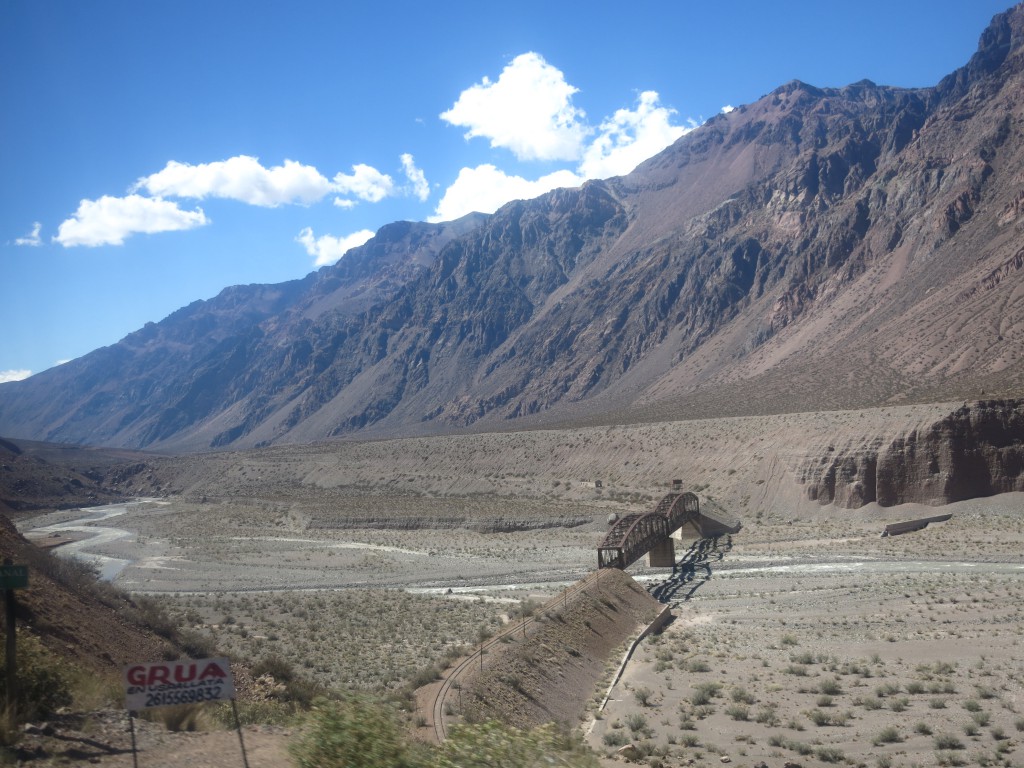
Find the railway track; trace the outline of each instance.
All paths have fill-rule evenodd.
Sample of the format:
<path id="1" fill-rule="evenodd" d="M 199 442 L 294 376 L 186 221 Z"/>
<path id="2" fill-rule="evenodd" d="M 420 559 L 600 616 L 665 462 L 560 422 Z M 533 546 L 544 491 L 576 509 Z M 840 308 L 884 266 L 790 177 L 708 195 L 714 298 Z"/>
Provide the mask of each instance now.
<path id="1" fill-rule="evenodd" d="M 432 704 L 432 719 L 435 737 L 440 745 L 447 737 L 444 708 L 446 698 L 456 682 L 475 665 L 483 666 L 482 657 L 487 651 L 505 638 L 520 633 L 525 635 L 536 622 L 535 616 L 560 606 L 567 606 L 568 599 L 576 595 L 602 578 L 603 571 L 596 571 L 588 574 L 582 579 L 567 587 L 561 592 L 541 606 L 534 615 L 514 624 L 512 622 L 482 644 L 472 655 L 463 659 L 446 674 Z"/>

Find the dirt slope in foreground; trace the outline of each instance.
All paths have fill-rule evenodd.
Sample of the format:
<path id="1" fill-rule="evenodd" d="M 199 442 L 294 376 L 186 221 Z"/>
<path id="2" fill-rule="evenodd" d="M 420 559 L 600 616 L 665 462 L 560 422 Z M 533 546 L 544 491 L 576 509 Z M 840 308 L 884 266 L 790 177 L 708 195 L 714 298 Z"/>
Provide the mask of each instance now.
<path id="1" fill-rule="evenodd" d="M 119 674 L 122 665 L 140 661 L 153 661 L 176 656 L 180 652 L 162 637 L 133 623 L 124 615 L 133 610 L 133 603 L 126 597 L 111 590 L 105 593 L 102 603 L 93 592 L 69 586 L 56 578 L 61 572 L 70 577 L 72 586 L 76 577 L 84 581 L 90 579 L 88 575 L 49 555 L 24 539 L 5 516 L 0 515 L 0 561 L 10 558 L 14 564 L 27 565 L 29 569 L 28 589 L 17 590 L 18 612 L 18 626 L 40 637 L 51 650 L 72 660 L 83 668 Z"/>

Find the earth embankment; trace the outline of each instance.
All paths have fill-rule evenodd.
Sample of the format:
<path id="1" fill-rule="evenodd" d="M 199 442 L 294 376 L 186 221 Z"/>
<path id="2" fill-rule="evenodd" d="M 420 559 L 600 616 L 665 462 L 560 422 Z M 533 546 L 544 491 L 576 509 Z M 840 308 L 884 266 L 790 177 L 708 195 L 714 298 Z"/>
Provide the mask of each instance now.
<path id="1" fill-rule="evenodd" d="M 483 671 L 475 673 L 465 682 L 462 696 L 465 719 L 472 721 L 498 720 L 524 729 L 553 721 L 571 726 L 578 723 L 616 651 L 657 616 L 662 606 L 627 573 L 614 569 L 604 569 L 563 606 L 551 606 L 536 618 L 538 630 L 524 639 L 515 640 L 492 658 L 486 658 Z"/>

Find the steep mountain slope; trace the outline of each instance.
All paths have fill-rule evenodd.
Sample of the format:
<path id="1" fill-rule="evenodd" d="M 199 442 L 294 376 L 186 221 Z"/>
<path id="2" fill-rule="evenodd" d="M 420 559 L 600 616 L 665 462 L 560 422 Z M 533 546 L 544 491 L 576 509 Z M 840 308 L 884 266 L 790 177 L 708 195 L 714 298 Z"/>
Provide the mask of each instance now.
<path id="1" fill-rule="evenodd" d="M 212 301 L 195 304 L 107 348 L 23 382 L 0 385 L 0 433 L 41 439 L 178 450 L 307 441 L 346 434 L 414 434 L 453 428 L 672 418 L 862 406 L 1024 393 L 1022 277 L 1024 206 L 1024 5 L 995 17 L 970 62 L 933 88 L 908 90 L 861 82 L 836 90 L 791 82 L 752 104 L 713 119 L 626 176 L 509 204 L 490 217 L 476 216 L 446 225 L 394 224 L 332 267 L 293 284 L 231 288 Z"/>

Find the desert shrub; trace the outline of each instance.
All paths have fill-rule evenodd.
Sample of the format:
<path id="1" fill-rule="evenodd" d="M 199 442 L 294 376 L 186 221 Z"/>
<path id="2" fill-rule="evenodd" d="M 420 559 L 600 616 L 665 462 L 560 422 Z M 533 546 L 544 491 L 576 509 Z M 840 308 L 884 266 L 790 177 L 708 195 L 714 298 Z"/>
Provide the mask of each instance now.
<path id="1" fill-rule="evenodd" d="M 897 728 L 892 726 L 888 726 L 881 731 L 875 738 L 873 742 L 876 746 L 883 744 L 888 744 L 900 742 L 902 739 Z"/>
<path id="2" fill-rule="evenodd" d="M 807 713 L 808 718 L 818 727 L 831 725 L 831 716 L 827 713 L 817 709 L 815 709 Z"/>
<path id="3" fill-rule="evenodd" d="M 193 659 L 211 658 L 218 655 L 218 650 L 214 639 L 195 630 L 181 630 L 177 636 L 177 643 L 186 656 Z"/>
<path id="4" fill-rule="evenodd" d="M 48 651 L 36 637 L 21 630 L 17 630 L 17 676 L 19 691 L 17 721 L 22 722 L 44 718 L 59 708 L 72 704 L 72 689 L 75 673 L 71 666 Z M 7 690 L 6 664 L 0 664 L 0 690 Z"/>
<path id="5" fill-rule="evenodd" d="M 279 655 L 274 654 L 261 658 L 253 667 L 252 672 L 253 676 L 258 678 L 267 675 L 280 683 L 287 683 L 295 678 L 295 672 L 291 663 Z"/>
<path id="6" fill-rule="evenodd" d="M 307 732 L 290 746 L 290 752 L 298 768 L 411 768 L 417 763 L 415 752 L 406 741 L 396 718 L 390 710 L 365 698 L 353 696 L 341 701 L 321 703 L 310 712 Z"/>
<path id="7" fill-rule="evenodd" d="M 841 727 L 846 726 L 850 716 L 848 713 L 828 713 L 817 708 L 806 713 L 808 718 L 816 725 L 820 727 L 829 726 L 834 726 Z"/>
<path id="8" fill-rule="evenodd" d="M 613 747 L 617 747 L 625 745 L 629 741 L 625 734 L 625 733 L 620 730 L 613 730 L 605 733 L 603 737 L 603 741 L 606 746 Z"/>
<path id="9" fill-rule="evenodd" d="M 626 724 L 632 732 L 642 731 L 647 725 L 646 717 L 642 714 L 638 713 L 630 713 L 625 717 Z"/>
<path id="10" fill-rule="evenodd" d="M 815 752 L 816 757 L 823 762 L 834 763 L 846 761 L 845 755 L 842 750 L 834 747 L 827 747 L 824 746 L 816 748 Z"/>
<path id="11" fill-rule="evenodd" d="M 822 681 L 819 685 L 819 692 L 822 694 L 832 696 L 838 695 L 842 693 L 842 688 L 838 680 L 833 679 Z"/>
<path id="12" fill-rule="evenodd" d="M 762 706 L 757 712 L 755 716 L 755 721 L 770 727 L 775 727 L 779 724 L 779 719 L 774 706 Z"/>
<path id="13" fill-rule="evenodd" d="M 449 738 L 425 765 L 431 768 L 490 768 L 495 765 L 504 768 L 532 768 L 539 765 L 558 765 L 567 768 L 598 768 L 597 758 L 585 748 L 577 737 L 550 724 L 530 731 L 522 731 L 493 722 L 482 725 L 453 727 Z M 351 764 L 361 766 L 365 763 Z"/>
<path id="14" fill-rule="evenodd" d="M 721 691 L 721 684 L 712 682 L 698 684 L 690 698 L 690 702 L 695 706 L 701 706 L 709 704 L 712 700 Z"/>
<path id="15" fill-rule="evenodd" d="M 936 750 L 956 750 L 963 749 L 964 746 L 960 739 L 951 734 L 939 734 L 934 737 L 934 745 Z"/>
<path id="16" fill-rule="evenodd" d="M 436 664 L 431 664 L 418 670 L 412 677 L 411 683 L 414 688 L 419 688 L 427 685 L 441 678 L 441 671 Z"/>
<path id="17" fill-rule="evenodd" d="M 168 615 L 161 604 L 152 598 L 140 596 L 135 599 L 136 614 L 138 622 L 162 637 L 172 640 L 176 639 L 178 626 Z"/>
<path id="18" fill-rule="evenodd" d="M 728 706 L 725 711 L 728 716 L 737 721 L 747 721 L 749 718 L 749 709 L 747 706 L 740 704 L 733 704 Z"/>
<path id="19" fill-rule="evenodd" d="M 292 705 L 276 700 L 248 701 L 242 700 L 236 702 L 234 711 L 229 703 L 223 702 L 214 706 L 207 705 L 208 716 L 219 728 L 232 729 L 236 726 L 235 711 L 238 715 L 238 722 L 242 725 L 293 725 L 296 721 L 296 708 Z"/>
<path id="20" fill-rule="evenodd" d="M 756 703 L 756 698 L 745 689 L 746 688 L 736 686 L 730 692 L 731 700 L 737 703 L 751 705 Z"/>
<path id="21" fill-rule="evenodd" d="M 653 696 L 653 692 L 648 687 L 641 687 L 633 690 L 634 697 L 639 704 L 644 707 L 650 707 Z"/>

